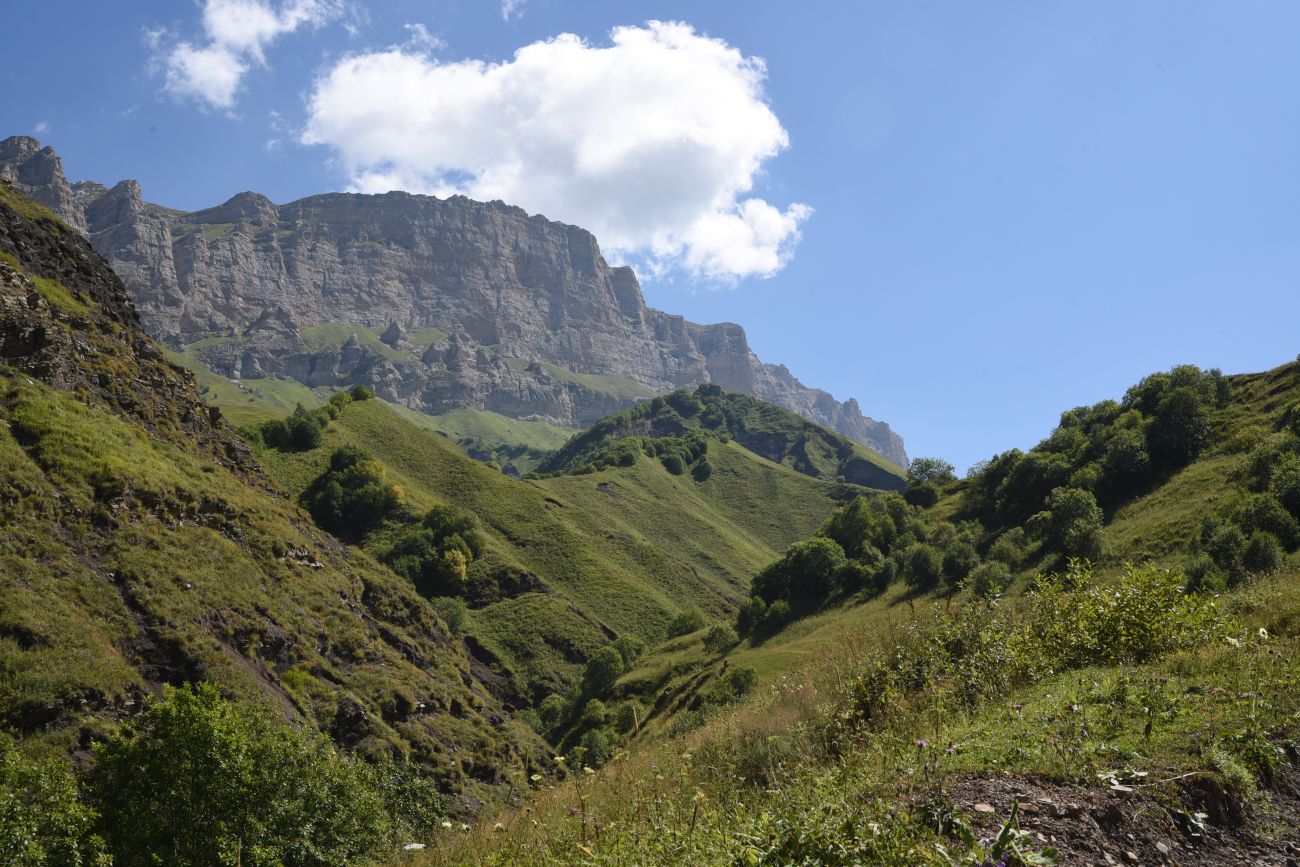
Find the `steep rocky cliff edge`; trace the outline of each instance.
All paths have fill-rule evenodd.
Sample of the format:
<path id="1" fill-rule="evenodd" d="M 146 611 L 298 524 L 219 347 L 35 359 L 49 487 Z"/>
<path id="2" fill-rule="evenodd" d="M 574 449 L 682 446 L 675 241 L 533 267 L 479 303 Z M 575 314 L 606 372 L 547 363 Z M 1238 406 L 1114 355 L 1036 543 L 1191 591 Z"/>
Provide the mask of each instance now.
<path id="1" fill-rule="evenodd" d="M 111 188 L 89 181 L 69 183 L 55 151 L 26 136 L 0 141 L 0 176 L 83 232 L 127 284 L 148 333 L 232 380 L 280 375 L 317 388 L 367 383 L 383 398 L 432 414 L 467 406 L 519 418 L 541 418 L 570 426 L 584 426 L 639 400 L 679 388 L 711 383 L 770 401 L 861 442 L 901 466 L 908 462 L 902 440 L 887 424 L 864 416 L 855 400 L 839 401 L 825 391 L 804 386 L 784 367 L 759 361 L 740 326 L 728 323 L 701 325 L 647 307 L 632 269 L 607 265 L 592 234 L 501 203 L 394 193 L 379 195 L 326 194 L 278 206 L 257 193 L 241 193 L 217 207 L 186 214 L 143 201 L 140 185 L 128 179 Z"/>

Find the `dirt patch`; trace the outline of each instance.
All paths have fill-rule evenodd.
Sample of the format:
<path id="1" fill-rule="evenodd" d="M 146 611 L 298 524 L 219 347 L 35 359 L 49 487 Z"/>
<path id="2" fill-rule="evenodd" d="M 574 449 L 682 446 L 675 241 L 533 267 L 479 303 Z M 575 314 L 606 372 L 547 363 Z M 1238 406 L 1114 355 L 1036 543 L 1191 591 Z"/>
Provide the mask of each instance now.
<path id="1" fill-rule="evenodd" d="M 1062 865 L 1165 865 L 1208 867 L 1255 865 L 1295 867 L 1300 864 L 1300 770 L 1288 766 L 1277 773 L 1266 804 L 1247 807 L 1227 793 L 1211 775 L 1190 775 L 1125 791 L 1071 786 L 1029 777 L 961 778 L 949 782 L 948 793 L 956 809 L 969 813 L 973 829 L 980 837 L 993 837 L 1010 813 L 1013 801 L 1020 803 L 1020 828 L 1029 832 L 1038 846 L 1056 848 Z"/>

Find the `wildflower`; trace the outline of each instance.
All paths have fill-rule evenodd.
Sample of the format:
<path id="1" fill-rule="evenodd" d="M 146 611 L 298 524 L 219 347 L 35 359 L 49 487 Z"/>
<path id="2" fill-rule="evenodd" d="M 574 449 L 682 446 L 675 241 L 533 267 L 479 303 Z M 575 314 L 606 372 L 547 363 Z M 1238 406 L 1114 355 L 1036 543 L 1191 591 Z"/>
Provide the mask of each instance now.
<path id="1" fill-rule="evenodd" d="M 584 766 L 583 770 L 585 774 L 589 775 L 593 775 L 595 773 L 592 768 L 588 766 Z"/>
<path id="2" fill-rule="evenodd" d="M 1270 637 L 1265 627 L 1259 627 L 1258 631 L 1259 639 L 1266 640 Z"/>
<path id="3" fill-rule="evenodd" d="M 916 742 L 918 748 L 923 749 L 928 748 L 928 740 L 924 739 L 920 739 Z"/>
<path id="4" fill-rule="evenodd" d="M 463 823 L 460 826 L 460 830 L 463 832 L 468 832 L 470 829 L 470 825 Z"/>
<path id="5" fill-rule="evenodd" d="M 1241 641 L 1231 636 L 1227 636 L 1225 640 L 1230 645 L 1234 647 L 1241 647 Z"/>
<path id="6" fill-rule="evenodd" d="M 417 851 L 425 849 L 425 844 L 413 842 L 403 845 L 403 851 Z"/>
<path id="7" fill-rule="evenodd" d="M 531 774 L 530 780 L 534 782 L 539 782 L 543 779 L 542 775 L 538 773 Z"/>
<path id="8" fill-rule="evenodd" d="M 445 829 L 452 829 L 452 822 L 448 820 L 444 820 L 441 824 L 441 827 Z"/>
<path id="9" fill-rule="evenodd" d="M 946 754 L 951 756 L 955 753 L 955 749 L 953 745 L 949 745 L 946 749 Z"/>
<path id="10" fill-rule="evenodd" d="M 1018 702 L 1013 705 L 1013 708 L 1017 713 L 1021 711 L 1022 707 L 1021 703 Z"/>
<path id="11" fill-rule="evenodd" d="M 493 829 L 494 832 L 503 832 L 506 830 L 504 825 L 501 821 L 494 824 Z"/>

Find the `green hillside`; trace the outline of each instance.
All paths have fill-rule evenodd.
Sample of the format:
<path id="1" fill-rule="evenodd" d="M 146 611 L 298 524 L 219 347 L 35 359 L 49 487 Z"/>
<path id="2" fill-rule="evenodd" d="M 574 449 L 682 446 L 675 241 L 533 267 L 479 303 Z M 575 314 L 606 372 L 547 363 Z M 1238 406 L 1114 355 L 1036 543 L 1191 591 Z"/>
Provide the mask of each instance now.
<path id="1" fill-rule="evenodd" d="M 693 433 L 733 440 L 756 454 L 810 476 L 894 491 L 903 487 L 903 471 L 861 444 L 806 420 L 792 412 L 746 395 L 725 392 L 717 386 L 703 385 L 692 392 L 684 390 L 644 402 L 605 419 L 576 436 L 538 466 L 539 473 L 572 473 L 620 463 L 631 448 L 655 449 L 653 440 L 681 437 Z"/>
<path id="2" fill-rule="evenodd" d="M 605 768 L 539 794 L 526 813 L 495 815 L 428 863 L 1073 864 L 1109 854 L 1107 862 L 1166 863 L 1180 851 L 1193 863 L 1231 863 L 1245 850 L 1283 862 L 1300 830 L 1295 792 L 1300 776 L 1300 407 L 1299 362 L 1266 373 L 1225 377 L 1183 366 L 1145 379 L 1123 399 L 1069 411 L 1054 434 L 1033 450 L 999 455 L 964 480 L 940 480 L 944 498 L 927 509 L 890 495 L 852 503 L 754 579 L 760 615 L 729 633 L 703 628 L 652 647 L 612 684 L 552 713 L 553 733 L 574 762 L 607 761 Z M 778 602 L 789 606 L 778 623 L 766 626 L 760 614 Z M 635 745 L 625 757 L 600 751 L 610 741 Z M 1087 553 L 1092 567 L 1066 558 Z"/>
<path id="3" fill-rule="evenodd" d="M 321 446 L 304 452 L 261 450 L 258 458 L 288 491 L 302 492 L 324 471 L 334 451 L 345 445 L 360 446 L 380 461 L 416 512 L 447 502 L 475 514 L 492 541 L 490 554 L 471 571 L 473 604 L 468 630 L 471 639 L 510 677 L 517 691 L 536 699 L 572 683 L 591 652 L 624 632 L 657 642 L 673 615 L 694 607 L 716 618 L 729 618 L 745 595 L 749 577 L 793 541 L 818 526 L 834 507 L 860 490 L 811 478 L 756 456 L 734 442 L 711 441 L 706 452 L 714 470 L 708 479 L 672 474 L 654 459 L 583 475 L 518 481 L 466 456 L 458 447 L 377 401 L 351 402 L 325 430 Z M 379 551 L 391 540 L 381 531 L 367 540 L 366 547 Z M 504 591 L 495 588 L 517 585 L 527 592 Z M 770 509 L 772 501 L 784 504 L 780 514 Z"/>
<path id="4" fill-rule="evenodd" d="M 203 404 L 193 377 L 170 364 L 142 330 L 120 282 L 82 239 L 42 209 L 0 185 L 0 309 L 4 310 L 0 382 L 0 723 L 33 753 L 83 752 L 136 714 L 163 684 L 212 683 L 229 696 L 321 733 L 360 756 L 409 758 L 447 792 L 482 798 L 509 776 L 537 766 L 546 749 L 527 727 L 507 719 L 498 700 L 476 675 L 473 662 L 430 604 L 370 557 L 321 533 L 293 502 L 278 493 L 229 426 Z"/>

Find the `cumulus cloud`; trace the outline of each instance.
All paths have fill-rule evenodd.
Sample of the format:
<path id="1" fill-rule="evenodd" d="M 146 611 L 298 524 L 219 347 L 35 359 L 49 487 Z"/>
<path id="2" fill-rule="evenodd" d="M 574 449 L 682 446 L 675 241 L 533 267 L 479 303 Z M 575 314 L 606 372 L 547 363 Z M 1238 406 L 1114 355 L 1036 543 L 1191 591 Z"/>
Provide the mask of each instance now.
<path id="1" fill-rule="evenodd" d="M 290 0 L 274 7 L 263 0 L 204 0 L 202 18 L 205 40 L 199 44 L 181 40 L 167 48 L 161 60 L 166 90 L 178 99 L 192 99 L 214 108 L 228 110 L 234 106 L 242 80 L 253 64 L 265 64 L 265 48 L 276 39 L 305 25 L 320 26 L 337 17 L 342 12 L 340 0 Z M 165 30 L 146 31 L 146 41 L 157 50 L 165 39 Z"/>
<path id="2" fill-rule="evenodd" d="M 500 10 L 502 19 L 507 22 L 516 17 L 522 14 L 522 8 L 527 0 L 501 0 Z"/>
<path id="3" fill-rule="evenodd" d="M 410 49 L 394 48 L 346 57 L 320 75 L 310 98 L 303 142 L 334 147 L 356 190 L 375 193 L 394 189 L 504 201 L 591 229 L 614 256 L 661 272 L 676 267 L 718 282 L 773 274 L 787 262 L 811 208 L 797 203 L 782 209 L 749 194 L 765 162 L 788 146 L 788 135 L 764 98 L 765 64 L 722 41 L 699 34 L 685 23 L 650 22 L 644 27 L 616 27 L 607 45 L 593 45 L 570 33 L 526 46 L 502 64 L 468 60 L 446 64 Z"/>

